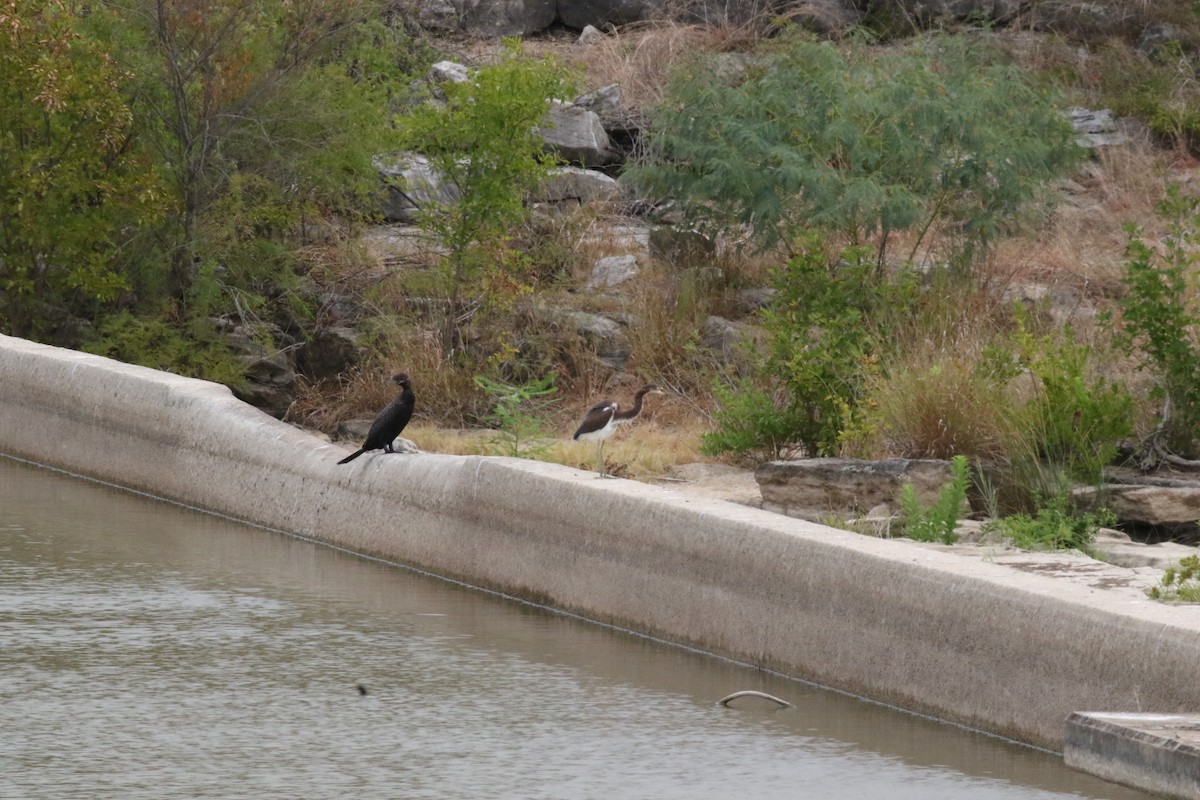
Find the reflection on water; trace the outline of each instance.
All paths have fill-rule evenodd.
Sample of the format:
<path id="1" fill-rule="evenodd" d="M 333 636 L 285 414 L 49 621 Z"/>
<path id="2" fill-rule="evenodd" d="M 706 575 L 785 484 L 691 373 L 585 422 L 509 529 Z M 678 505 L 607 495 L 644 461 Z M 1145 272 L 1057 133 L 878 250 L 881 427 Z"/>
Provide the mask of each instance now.
<path id="1" fill-rule="evenodd" d="M 661 644 L 282 536 L 0 458 L 0 798 L 254 798 L 843 798 L 936 799 L 1145 798 L 1063 767 L 1060 758 Z M 765 691 L 795 703 L 785 710 L 768 704 L 721 708 L 714 701 L 743 688 Z"/>

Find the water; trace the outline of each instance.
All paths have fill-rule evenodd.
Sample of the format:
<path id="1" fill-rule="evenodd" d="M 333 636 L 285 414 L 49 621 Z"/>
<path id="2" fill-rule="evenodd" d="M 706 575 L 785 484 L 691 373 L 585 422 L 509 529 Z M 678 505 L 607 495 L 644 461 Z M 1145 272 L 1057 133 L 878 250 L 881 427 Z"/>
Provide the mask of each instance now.
<path id="1" fill-rule="evenodd" d="M 277 534 L 0 458 L 0 799 L 345 798 L 887 798 L 891 800 L 971 800 L 1147 797 L 1067 769 L 1059 757 L 712 658 Z M 795 704 L 784 710 L 762 701 L 723 709 L 715 700 L 745 688 L 768 692 Z"/>

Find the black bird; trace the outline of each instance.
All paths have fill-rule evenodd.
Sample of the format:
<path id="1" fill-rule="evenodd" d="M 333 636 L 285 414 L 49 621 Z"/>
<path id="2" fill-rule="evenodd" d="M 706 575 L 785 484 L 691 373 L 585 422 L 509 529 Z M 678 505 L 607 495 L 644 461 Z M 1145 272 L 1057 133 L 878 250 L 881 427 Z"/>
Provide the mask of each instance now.
<path id="1" fill-rule="evenodd" d="M 576 440 L 598 441 L 598 472 L 600 477 L 606 477 L 603 453 L 604 441 L 614 433 L 619 425 L 635 419 L 642 411 L 644 397 L 648 394 L 665 394 L 656 384 L 649 384 L 636 391 L 632 407 L 625 411 L 620 410 L 619 404 L 611 400 L 605 400 L 592 407 L 587 413 L 573 437 Z"/>
<path id="2" fill-rule="evenodd" d="M 400 395 L 390 404 L 380 412 L 374 421 L 361 448 L 338 462 L 338 465 L 348 463 L 368 451 L 382 449 L 389 453 L 394 452 L 393 441 L 407 425 L 413 415 L 415 398 L 409 378 L 404 372 L 392 376 L 391 381 L 399 385 L 401 389 Z"/>

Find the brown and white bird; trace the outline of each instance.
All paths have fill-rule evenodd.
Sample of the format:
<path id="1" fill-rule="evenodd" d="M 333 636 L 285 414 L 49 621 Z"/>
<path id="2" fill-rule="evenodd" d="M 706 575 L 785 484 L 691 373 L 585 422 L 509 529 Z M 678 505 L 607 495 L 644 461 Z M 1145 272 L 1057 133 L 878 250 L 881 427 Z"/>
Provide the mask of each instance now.
<path id="1" fill-rule="evenodd" d="M 649 384 L 641 388 L 635 393 L 633 405 L 627 410 L 622 411 L 618 403 L 612 400 L 605 400 L 592 407 L 587 413 L 573 437 L 577 441 L 582 440 L 598 442 L 598 473 L 601 478 L 606 477 L 603 449 L 604 443 L 617 429 L 619 425 L 631 421 L 639 416 L 643 408 L 644 397 L 648 394 L 665 394 L 656 384 Z"/>
<path id="2" fill-rule="evenodd" d="M 415 397 L 409 377 L 404 372 L 392 376 L 391 381 L 399 385 L 401 392 L 396 399 L 381 411 L 372 424 L 365 441 L 360 449 L 339 461 L 338 465 L 348 463 L 368 451 L 382 449 L 389 453 L 394 452 L 393 441 L 407 425 L 413 415 L 415 404 Z"/>

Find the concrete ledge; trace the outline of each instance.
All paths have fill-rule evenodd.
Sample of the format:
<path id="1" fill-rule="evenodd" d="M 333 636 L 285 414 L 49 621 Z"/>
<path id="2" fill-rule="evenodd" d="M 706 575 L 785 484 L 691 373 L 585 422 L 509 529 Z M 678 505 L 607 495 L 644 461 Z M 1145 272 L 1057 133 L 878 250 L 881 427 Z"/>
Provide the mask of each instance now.
<path id="1" fill-rule="evenodd" d="M 1068 719 L 1063 756 L 1067 765 L 1117 783 L 1179 800 L 1195 800 L 1200 797 L 1200 715 L 1113 714 L 1109 713 L 1075 713 Z"/>
<path id="2" fill-rule="evenodd" d="M 0 452 L 388 559 L 589 617 L 1052 749 L 1062 749 L 1067 715 L 1082 708 L 1185 713 L 1200 709 L 1200 606 L 1169 606 L 1078 586 L 898 541 L 873 539 L 725 502 L 695 498 L 627 480 L 599 481 L 592 473 L 527 460 L 435 455 L 374 455 L 337 467 L 345 449 L 288 426 L 236 400 L 224 387 L 0 335 Z"/>

